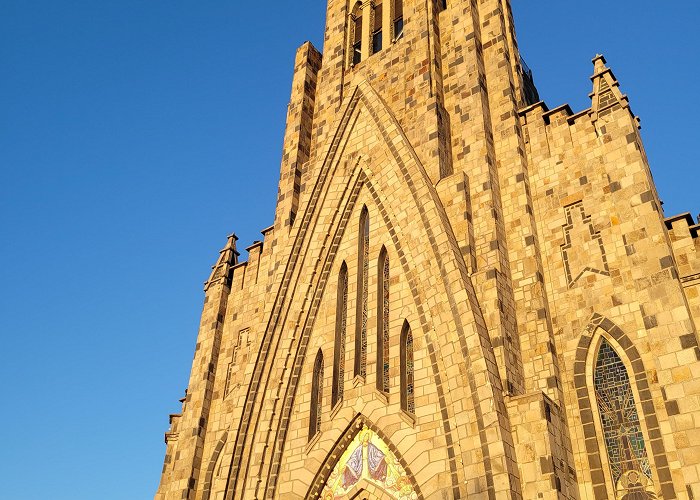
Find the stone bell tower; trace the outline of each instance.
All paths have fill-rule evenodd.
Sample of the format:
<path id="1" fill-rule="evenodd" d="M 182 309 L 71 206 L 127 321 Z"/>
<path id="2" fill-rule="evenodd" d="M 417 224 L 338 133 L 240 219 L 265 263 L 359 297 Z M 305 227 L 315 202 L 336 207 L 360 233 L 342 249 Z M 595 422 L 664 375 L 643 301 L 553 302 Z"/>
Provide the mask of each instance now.
<path id="1" fill-rule="evenodd" d="M 205 301 L 190 381 L 181 414 L 172 415 L 158 500 L 223 500 L 262 498 L 692 499 L 700 496 L 700 354 L 696 327 L 700 322 L 700 269 L 698 223 L 688 214 L 665 219 L 639 134 L 639 121 L 602 55 L 595 58 L 590 109 L 575 113 L 566 105 L 550 109 L 540 99 L 531 73 L 519 54 L 509 0 L 328 0 L 323 54 L 307 42 L 297 52 L 285 134 L 275 221 L 240 262 L 236 236 L 231 234 L 205 286 Z"/>

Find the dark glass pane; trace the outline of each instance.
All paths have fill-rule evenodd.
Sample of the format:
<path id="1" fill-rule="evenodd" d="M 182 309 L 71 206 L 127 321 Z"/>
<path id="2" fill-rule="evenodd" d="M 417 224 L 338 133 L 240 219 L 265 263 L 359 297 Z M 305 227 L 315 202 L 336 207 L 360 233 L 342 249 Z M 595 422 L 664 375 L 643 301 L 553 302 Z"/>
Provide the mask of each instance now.
<path id="1" fill-rule="evenodd" d="M 403 17 L 399 18 L 394 21 L 394 36 L 395 40 L 400 40 L 403 36 L 403 28 L 404 26 Z"/>
<path id="2" fill-rule="evenodd" d="M 353 47 L 353 51 L 352 60 L 353 64 L 357 64 L 361 62 L 362 57 L 361 50 L 361 43 L 356 43 Z"/>
<path id="3" fill-rule="evenodd" d="M 374 20 L 373 27 L 373 31 L 378 31 L 382 29 L 382 20 L 383 12 L 382 3 L 374 7 L 373 14 Z"/>
<path id="4" fill-rule="evenodd" d="M 382 32 L 381 30 L 377 32 L 376 31 L 373 35 L 372 46 L 372 54 L 377 53 L 381 51 L 382 49 Z"/>
<path id="5" fill-rule="evenodd" d="M 362 37 L 362 19 L 361 14 L 355 18 L 354 23 L 354 27 L 353 32 L 354 30 L 353 39 L 355 44 L 360 43 L 361 43 Z"/>
<path id="6" fill-rule="evenodd" d="M 401 0 L 394 0 L 394 19 L 402 18 L 403 16 L 403 1 Z"/>

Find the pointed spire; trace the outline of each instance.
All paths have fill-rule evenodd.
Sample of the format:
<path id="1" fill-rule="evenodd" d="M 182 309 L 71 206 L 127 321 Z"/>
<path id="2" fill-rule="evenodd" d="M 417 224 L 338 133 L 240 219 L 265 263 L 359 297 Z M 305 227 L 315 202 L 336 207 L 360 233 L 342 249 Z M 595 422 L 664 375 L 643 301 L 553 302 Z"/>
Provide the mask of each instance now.
<path id="1" fill-rule="evenodd" d="M 627 96 L 623 94 L 620 89 L 620 85 L 612 70 L 607 67 L 607 61 L 603 55 L 597 54 L 592 61 L 594 65 L 594 73 L 591 79 L 593 83 L 593 91 L 590 95 L 592 101 L 591 114 L 594 121 L 610 113 L 617 107 L 629 110 L 638 128 L 639 126 L 639 118 L 632 113 Z"/>
<path id="2" fill-rule="evenodd" d="M 239 238 L 234 234 L 230 234 L 228 238 L 226 246 L 221 251 L 216 264 L 211 268 L 213 269 L 209 279 L 205 283 L 204 289 L 206 293 L 210 287 L 215 284 L 220 283 L 230 286 L 232 277 L 232 269 L 238 262 L 238 258 L 240 254 L 236 249 L 236 242 Z"/>

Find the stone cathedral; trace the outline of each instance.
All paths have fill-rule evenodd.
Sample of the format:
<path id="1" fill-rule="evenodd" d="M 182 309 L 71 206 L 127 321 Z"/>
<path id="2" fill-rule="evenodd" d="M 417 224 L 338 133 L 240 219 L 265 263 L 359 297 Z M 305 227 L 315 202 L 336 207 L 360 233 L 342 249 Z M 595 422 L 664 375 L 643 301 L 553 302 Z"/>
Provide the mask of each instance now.
<path id="1" fill-rule="evenodd" d="M 565 104 L 551 109 L 541 100 L 517 47 L 510 0 L 328 0 L 323 54 L 307 42 L 297 52 L 286 128 L 275 220 L 241 260 L 235 234 L 229 237 L 208 279 L 190 381 L 180 414 L 171 416 L 158 500 L 311 499 L 700 499 L 700 225 L 689 213 L 665 217 L 639 134 L 639 122 L 603 56 L 594 57 L 590 108 L 576 113 Z"/>

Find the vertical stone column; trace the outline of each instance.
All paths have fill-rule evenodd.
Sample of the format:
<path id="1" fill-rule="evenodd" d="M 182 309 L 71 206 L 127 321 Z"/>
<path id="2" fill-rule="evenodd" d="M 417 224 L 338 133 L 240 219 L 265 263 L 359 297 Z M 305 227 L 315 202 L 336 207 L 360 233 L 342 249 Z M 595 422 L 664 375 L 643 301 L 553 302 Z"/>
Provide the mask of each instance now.
<path id="1" fill-rule="evenodd" d="M 505 39 L 502 13 L 496 1 L 494 5 L 472 0 L 468 2 L 449 2 L 446 11 L 441 14 L 441 51 L 441 62 L 446 109 L 450 115 L 452 164 L 454 172 L 463 172 L 468 177 L 470 209 L 465 215 L 471 226 L 471 233 L 462 250 L 470 266 L 497 360 L 504 389 L 512 393 L 522 393 L 524 389 L 519 349 L 515 329 L 514 298 L 510 280 L 510 270 L 506 244 L 507 238 L 500 189 L 499 166 L 492 120 L 498 125 L 502 113 L 491 111 L 490 95 L 512 91 L 509 81 L 490 74 L 509 64 L 506 51 L 490 51 L 496 39 L 503 44 Z M 515 114 L 515 106 L 511 105 L 510 115 Z"/>
<path id="2" fill-rule="evenodd" d="M 362 61 L 366 61 L 371 56 L 372 23 L 372 16 L 373 4 L 372 0 L 365 0 L 362 5 Z"/>
<path id="3" fill-rule="evenodd" d="M 169 479 L 169 484 L 161 484 L 158 495 L 165 500 L 190 500 L 194 498 L 197 485 L 202 473 L 202 454 L 213 393 L 213 387 L 221 341 L 222 330 L 226 313 L 226 307 L 231 288 L 231 267 L 236 264 L 238 256 L 235 245 L 236 235 L 231 235 L 226 246 L 222 251 L 210 277 L 205 286 L 205 298 L 193 364 L 182 416 L 178 420 L 178 437 L 175 452 L 175 464 Z"/>
<path id="4" fill-rule="evenodd" d="M 290 227 L 294 222 L 299 206 L 302 167 L 309 160 L 317 79 L 322 60 L 322 56 L 310 42 L 306 42 L 297 50 L 291 96 L 288 110 L 276 213 L 275 220 L 275 228 Z M 276 235 L 285 235 L 287 231 L 275 231 Z"/>

